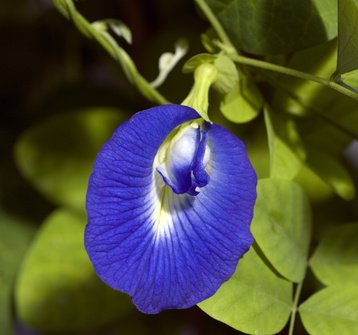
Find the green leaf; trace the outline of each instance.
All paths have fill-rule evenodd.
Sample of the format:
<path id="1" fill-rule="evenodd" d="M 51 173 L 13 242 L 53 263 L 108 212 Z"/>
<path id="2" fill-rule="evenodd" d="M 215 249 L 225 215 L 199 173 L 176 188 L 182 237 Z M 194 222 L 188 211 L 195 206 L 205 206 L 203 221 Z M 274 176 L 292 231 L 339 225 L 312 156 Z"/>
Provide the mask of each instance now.
<path id="1" fill-rule="evenodd" d="M 358 285 L 348 285 L 346 286 L 336 286 L 325 288 L 312 296 L 300 306 L 299 311 L 304 325 L 310 335 L 347 335 L 358 334 Z"/>
<path id="2" fill-rule="evenodd" d="M 231 0 L 207 0 L 207 2 L 216 15 L 231 39 L 237 47 L 247 52 L 257 54 L 273 54 L 286 53 L 302 49 L 325 42 L 334 38 L 337 34 L 337 5 L 335 1 L 327 0 L 298 1 L 296 0 L 255 0 L 251 1 Z"/>
<path id="3" fill-rule="evenodd" d="M 348 72 L 358 69 L 358 0 L 338 0 L 338 23 L 339 27 L 338 32 L 338 57 L 337 70 L 338 74 L 342 74 Z"/>
<path id="4" fill-rule="evenodd" d="M 296 183 L 282 179 L 261 179 L 258 184 L 257 191 L 257 197 L 251 229 L 256 242 L 267 258 L 278 272 L 283 276 L 294 282 L 300 282 L 304 277 L 306 271 L 308 254 L 311 232 L 311 216 L 309 202 L 303 190 Z"/>
<path id="5" fill-rule="evenodd" d="M 313 147 L 320 151 L 330 154 L 334 157 L 339 157 L 352 140 L 353 138 L 349 135 L 331 124 L 318 119 L 311 119 L 313 118 L 305 120 L 299 127 L 302 137 L 307 148 Z M 325 112 L 347 129 L 354 133 L 358 133 L 358 103 L 352 99 L 342 99 L 342 100 L 338 99 L 333 102 L 331 106 L 325 109 Z"/>
<path id="6" fill-rule="evenodd" d="M 312 126 L 318 131 L 302 134 L 307 150 L 306 164 L 295 179 L 298 182 L 304 187 L 311 199 L 315 202 L 320 202 L 332 197 L 335 193 L 345 200 L 352 200 L 355 194 L 355 188 L 354 183 L 347 169 L 344 165 L 342 159 L 343 150 L 351 140 L 349 136 L 342 134 L 339 130 L 335 129 L 330 125 L 324 124 L 319 128 L 319 124 Z M 358 115 L 353 109 L 352 113 L 347 113 L 347 117 L 341 120 L 351 120 L 353 126 L 357 120 L 358 123 Z"/>
<path id="7" fill-rule="evenodd" d="M 57 115 L 34 126 L 23 133 L 16 145 L 15 151 L 17 164 L 22 173 L 34 187 L 56 204 L 84 209 L 85 197 L 88 180 L 96 156 L 101 147 L 110 136 L 115 128 L 127 117 L 121 110 L 102 108 L 100 109 L 89 109 L 69 112 Z"/>
<path id="8" fill-rule="evenodd" d="M 326 153 L 319 149 L 316 149 L 312 147 L 308 150 L 307 161 L 308 166 L 318 174 L 327 184 L 331 186 L 335 193 L 341 197 L 346 200 L 350 200 L 354 198 L 355 192 L 355 188 L 354 183 L 346 168 L 342 164 L 337 156 L 329 153 Z"/>
<path id="9" fill-rule="evenodd" d="M 358 245 L 357 241 L 358 233 L 358 223 L 353 223 L 340 226 L 327 233 L 316 250 L 311 260 L 310 264 L 314 273 L 320 281 L 326 285 L 341 285 L 358 284 Z"/>
<path id="10" fill-rule="evenodd" d="M 324 110 L 326 112 L 332 102 L 341 96 L 338 92 L 334 92 L 330 89 L 313 81 L 305 80 L 288 76 L 279 76 L 278 81 L 279 86 L 274 98 L 274 110 L 278 110 L 300 116 L 305 116 L 309 113 L 306 106 L 310 106 Z M 297 52 L 292 56 L 287 64 L 288 67 L 329 79 L 335 70 L 337 63 L 337 44 L 335 40 L 318 46 Z M 293 97 L 296 97 L 300 100 L 298 101 Z"/>
<path id="11" fill-rule="evenodd" d="M 293 123 L 288 121 L 286 122 L 277 115 L 272 112 L 266 107 L 264 110 L 265 121 L 267 132 L 270 155 L 270 176 L 273 177 L 282 178 L 292 180 L 298 173 L 302 166 L 302 161 L 305 157 L 305 150 Z"/>
<path id="12" fill-rule="evenodd" d="M 312 145 L 321 147 L 325 151 L 334 152 L 340 154 L 345 147 L 349 144 L 352 138 L 349 134 L 336 127 L 333 123 L 339 124 L 342 128 L 347 129 L 350 133 L 354 133 L 358 134 L 358 106 L 357 101 L 316 83 L 286 76 L 281 76 L 273 82 L 278 89 L 274 99 L 274 110 L 297 115 L 301 117 L 298 121 L 299 131 L 303 140 L 308 148 Z M 291 58 L 287 66 L 298 70 L 316 75 L 325 78 L 330 78 L 336 69 L 337 59 L 337 51 L 336 40 L 316 47 L 298 52 Z M 332 122 L 327 122 L 328 117 Z"/>
<path id="13" fill-rule="evenodd" d="M 212 317 L 223 322 L 240 331 L 251 334 L 275 334 L 281 330 L 287 322 L 291 311 L 292 299 L 292 284 L 289 282 L 279 277 L 268 268 L 252 247 L 239 262 L 236 271 L 232 277 L 220 287 L 218 291 L 211 297 L 198 305 L 201 309 Z"/>
<path id="14" fill-rule="evenodd" d="M 302 168 L 298 174 L 295 178 L 294 181 L 298 183 L 304 190 L 311 202 L 316 204 L 324 202 L 334 196 L 333 188 L 325 182 L 318 174 L 311 169 L 305 164 L 302 167 Z"/>
<path id="15" fill-rule="evenodd" d="M 340 80 L 347 85 L 356 90 L 358 90 L 358 70 L 353 70 L 353 71 L 345 73 L 340 76 Z"/>
<path id="16" fill-rule="evenodd" d="M 240 81 L 232 91 L 227 94 L 222 102 L 220 107 L 221 111 L 227 119 L 235 123 L 244 123 L 248 122 L 257 117 L 262 108 L 263 100 L 262 96 L 260 92 L 254 83 L 244 76 L 240 76 Z"/>
<path id="17" fill-rule="evenodd" d="M 224 55 L 220 55 L 214 60 L 214 65 L 218 71 L 218 75 L 215 81 L 213 86 L 221 93 L 225 94 L 233 90 L 237 86 L 239 79 L 239 75 L 234 62 L 228 57 Z"/>
<path id="18" fill-rule="evenodd" d="M 114 321 L 130 309 L 127 297 L 106 286 L 95 274 L 83 245 L 83 238 L 86 219 L 84 215 L 80 215 L 70 210 L 58 210 L 47 218 L 30 249 L 24 262 L 17 282 L 16 293 L 16 307 L 19 318 L 26 324 L 37 329 L 48 332 L 78 331 L 92 329 Z"/>
<path id="19" fill-rule="evenodd" d="M 19 266 L 34 232 L 34 227 L 20 219 L 1 212 L 0 213 L 0 285 L 0 334 L 5 335 L 9 335 L 13 334 L 12 315 L 12 293 L 14 284 Z"/>
<path id="20" fill-rule="evenodd" d="M 250 160 L 254 168 L 258 178 L 264 178 L 269 177 L 270 164 L 270 160 L 267 140 L 266 131 L 264 123 L 261 119 L 259 123 L 254 123 L 247 134 L 245 138 L 245 142 L 247 147 L 247 152 Z"/>

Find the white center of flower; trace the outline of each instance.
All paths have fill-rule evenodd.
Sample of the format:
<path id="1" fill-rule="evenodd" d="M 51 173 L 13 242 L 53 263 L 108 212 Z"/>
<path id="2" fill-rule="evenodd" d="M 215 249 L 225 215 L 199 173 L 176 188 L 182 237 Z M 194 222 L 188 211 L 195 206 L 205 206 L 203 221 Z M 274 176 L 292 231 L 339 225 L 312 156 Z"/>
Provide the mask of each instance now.
<path id="1" fill-rule="evenodd" d="M 196 122 L 191 123 L 181 127 L 174 135 L 170 135 L 160 148 L 157 155 L 154 163 L 154 167 L 162 177 L 165 183 L 170 186 L 175 193 L 179 194 L 188 193 L 192 195 L 197 194 L 199 188 L 207 184 L 199 179 L 203 177 L 203 172 L 206 173 L 204 169 L 210 158 L 210 149 L 206 143 L 206 139 L 204 133 Z"/>
<path id="2" fill-rule="evenodd" d="M 209 146 L 206 142 L 206 130 L 202 130 L 197 122 L 191 122 L 175 130 L 164 142 L 159 149 L 154 161 L 154 175 L 156 206 L 157 209 L 154 214 L 154 229 L 159 236 L 169 235 L 172 228 L 172 222 L 171 213 L 174 207 L 178 209 L 182 206 L 183 201 L 194 201 L 194 196 L 198 195 L 203 187 L 209 182 L 209 177 L 205 169 L 210 159 L 211 153 Z"/>

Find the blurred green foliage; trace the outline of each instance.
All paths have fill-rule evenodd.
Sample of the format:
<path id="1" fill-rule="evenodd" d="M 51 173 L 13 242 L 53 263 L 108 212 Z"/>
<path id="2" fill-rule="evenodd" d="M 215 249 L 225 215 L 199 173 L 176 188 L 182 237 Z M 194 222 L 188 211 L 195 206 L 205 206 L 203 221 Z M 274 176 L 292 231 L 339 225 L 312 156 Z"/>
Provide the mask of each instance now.
<path id="1" fill-rule="evenodd" d="M 45 331 L 62 333 L 68 331 L 79 331 L 98 327 L 125 317 L 132 308 L 128 297 L 113 290 L 100 281 L 96 275 L 83 247 L 83 236 L 86 219 L 84 215 L 65 209 L 59 209 L 53 213 L 46 219 L 27 253 L 17 280 L 16 291 L 16 307 L 19 317 L 27 324 L 35 328 Z"/>
<path id="2" fill-rule="evenodd" d="M 99 108 L 97 109 L 73 110 L 58 114 L 47 120 L 41 122 L 22 133 L 15 146 L 15 156 L 18 167 L 24 176 L 47 198 L 56 204 L 79 209 L 85 211 L 85 196 L 89 177 L 94 159 L 104 142 L 109 139 L 117 125 L 126 120 L 129 114 L 117 109 Z"/>

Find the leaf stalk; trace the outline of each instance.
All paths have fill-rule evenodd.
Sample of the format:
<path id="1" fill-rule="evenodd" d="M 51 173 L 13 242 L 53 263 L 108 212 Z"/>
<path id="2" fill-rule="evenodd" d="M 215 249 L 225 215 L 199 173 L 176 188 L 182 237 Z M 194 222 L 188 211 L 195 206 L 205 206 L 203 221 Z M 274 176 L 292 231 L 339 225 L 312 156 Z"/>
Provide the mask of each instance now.
<path id="1" fill-rule="evenodd" d="M 291 316 L 290 321 L 289 330 L 288 335 L 293 335 L 296 316 L 298 308 L 298 305 L 300 297 L 301 291 L 302 291 L 303 281 L 301 281 L 297 286 L 296 288 L 295 295 L 293 303 Z"/>

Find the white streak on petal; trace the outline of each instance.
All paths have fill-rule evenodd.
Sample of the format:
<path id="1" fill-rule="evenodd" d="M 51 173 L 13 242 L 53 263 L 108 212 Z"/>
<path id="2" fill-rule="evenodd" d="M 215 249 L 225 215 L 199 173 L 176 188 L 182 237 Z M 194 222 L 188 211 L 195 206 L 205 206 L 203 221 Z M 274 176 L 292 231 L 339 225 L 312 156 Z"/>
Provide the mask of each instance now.
<path id="1" fill-rule="evenodd" d="M 210 160 L 211 155 L 211 151 L 210 147 L 207 142 L 205 149 L 205 151 L 203 159 L 203 164 L 206 168 Z"/>
<path id="2" fill-rule="evenodd" d="M 164 182 L 162 178 L 158 173 L 154 172 L 153 175 L 153 190 L 150 194 L 150 201 L 153 202 L 153 206 L 154 210 L 152 216 L 153 228 L 153 232 L 156 237 L 156 241 L 164 237 L 170 236 L 171 231 L 173 228 L 173 220 L 171 214 L 171 210 L 170 205 L 168 199 L 168 194 L 172 192 L 172 191 Z"/>
<path id="3" fill-rule="evenodd" d="M 152 203 L 153 213 L 151 216 L 153 224 L 153 233 L 155 236 L 155 241 L 158 242 L 163 239 L 171 239 L 175 229 L 174 224 L 174 220 L 176 208 L 180 208 L 181 205 L 186 201 L 188 197 L 191 198 L 191 196 L 186 194 L 179 195 L 174 193 L 170 187 L 166 185 L 162 178 L 158 173 L 153 173 L 153 191 L 149 194 L 150 200 Z"/>

